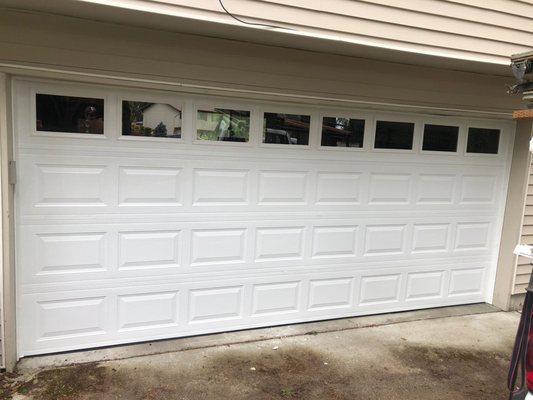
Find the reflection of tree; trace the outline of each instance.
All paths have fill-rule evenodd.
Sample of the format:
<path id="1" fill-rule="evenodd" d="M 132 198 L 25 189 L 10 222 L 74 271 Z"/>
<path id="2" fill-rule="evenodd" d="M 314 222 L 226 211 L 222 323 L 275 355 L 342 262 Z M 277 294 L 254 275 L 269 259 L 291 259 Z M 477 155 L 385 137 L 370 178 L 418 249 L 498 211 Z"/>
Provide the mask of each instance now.
<path id="1" fill-rule="evenodd" d="M 163 122 L 161 121 L 155 128 L 153 131 L 153 135 L 156 136 L 167 136 L 167 128 Z"/>
<path id="2" fill-rule="evenodd" d="M 59 123 L 58 126 L 68 126 L 72 125 L 75 119 L 75 115 L 80 107 L 78 103 L 71 101 L 71 97 L 55 96 L 49 96 L 52 102 L 55 112 L 56 117 Z"/>
<path id="3" fill-rule="evenodd" d="M 202 140 L 223 141 L 235 141 L 244 142 L 248 140 L 250 124 L 250 115 L 249 111 L 243 111 L 227 109 L 215 109 L 212 111 L 199 111 L 199 118 L 206 121 L 216 121 L 216 127 L 199 131 L 198 132 L 198 139 Z"/>
<path id="4" fill-rule="evenodd" d="M 123 101 L 122 106 L 122 127 L 124 135 L 139 134 L 148 136 L 152 134 L 152 128 L 146 128 L 142 126 L 143 116 L 143 111 L 155 103 L 131 101 Z M 137 130 L 135 130 L 134 126 L 137 126 Z"/>
<path id="5" fill-rule="evenodd" d="M 247 138 L 249 131 L 249 117 L 247 112 L 246 115 L 242 115 L 243 113 L 239 111 L 233 110 L 229 110 L 217 109 L 216 111 L 221 114 L 221 119 L 218 125 L 217 133 L 219 138 L 223 137 L 236 138 Z"/>
<path id="6" fill-rule="evenodd" d="M 130 110 L 130 123 L 134 123 L 142 121 L 143 113 L 144 110 L 153 104 L 154 103 L 137 102 L 133 101 L 129 101 L 126 103 L 128 103 Z"/>
<path id="7" fill-rule="evenodd" d="M 131 111 L 130 102 L 124 101 L 122 103 L 122 134 L 125 135 L 131 135 L 132 128 L 131 117 Z"/>
<path id="8" fill-rule="evenodd" d="M 335 117 L 336 122 L 335 124 L 335 128 L 344 130 L 348 128 L 350 124 L 350 119 L 337 117 L 336 119 Z"/>

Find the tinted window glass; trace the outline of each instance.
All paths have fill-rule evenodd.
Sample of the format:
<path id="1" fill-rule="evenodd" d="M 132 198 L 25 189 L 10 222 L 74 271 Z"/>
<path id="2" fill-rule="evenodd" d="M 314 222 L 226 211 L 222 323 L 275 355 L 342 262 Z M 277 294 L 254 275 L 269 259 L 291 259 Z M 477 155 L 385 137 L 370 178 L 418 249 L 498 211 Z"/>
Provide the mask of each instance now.
<path id="1" fill-rule="evenodd" d="M 364 134 L 365 120 L 344 118 L 328 117 L 324 117 L 322 121 L 322 133 L 321 144 L 322 146 L 345 147 L 355 147 L 359 148 L 363 147 Z"/>
<path id="2" fill-rule="evenodd" d="M 500 130 L 496 129 L 478 128 L 469 128 L 468 132 L 467 153 L 474 153 L 497 154 L 499 144 Z"/>
<path id="3" fill-rule="evenodd" d="M 104 116 L 104 100 L 102 99 L 40 94 L 36 94 L 36 131 L 61 132 L 74 133 L 103 134 Z"/>
<path id="4" fill-rule="evenodd" d="M 228 109 L 214 108 L 212 109 L 203 109 L 197 111 L 197 119 L 196 123 L 198 140 L 217 141 L 244 142 L 249 142 L 250 118 L 250 111 L 245 111 Z"/>
<path id="5" fill-rule="evenodd" d="M 309 136 L 310 116 L 306 115 L 285 114 L 275 113 L 264 113 L 264 120 L 263 143 L 285 144 L 300 145 L 307 145 L 309 141 Z"/>
<path id="6" fill-rule="evenodd" d="M 430 124 L 426 124 L 424 127 L 423 146 L 423 150 L 434 151 L 455 152 L 457 151 L 457 147 L 459 131 L 459 127 L 455 126 L 436 125 Z"/>
<path id="7" fill-rule="evenodd" d="M 414 123 L 383 121 L 377 121 L 376 125 L 375 148 L 392 149 L 412 149 L 414 128 Z"/>
<path id="8" fill-rule="evenodd" d="M 176 138 L 181 138 L 182 120 L 181 106 L 162 103 L 158 103 L 131 101 L 122 101 L 122 135 Z"/>

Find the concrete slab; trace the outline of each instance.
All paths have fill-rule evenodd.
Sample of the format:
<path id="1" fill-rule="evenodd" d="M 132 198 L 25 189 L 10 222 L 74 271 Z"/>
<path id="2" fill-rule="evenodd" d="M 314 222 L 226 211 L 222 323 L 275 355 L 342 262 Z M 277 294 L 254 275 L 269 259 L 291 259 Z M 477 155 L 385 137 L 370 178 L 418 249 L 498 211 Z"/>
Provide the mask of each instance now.
<path id="1" fill-rule="evenodd" d="M 309 333 L 320 333 L 400 323 L 421 320 L 486 313 L 500 311 L 495 307 L 485 303 L 468 305 L 437 308 L 405 312 L 391 313 L 340 319 L 248 330 L 157 341 L 102 348 L 91 350 L 55 354 L 43 356 L 29 357 L 21 359 L 17 367 L 19 373 L 41 368 L 58 367 L 82 363 L 124 359 L 142 356 L 233 344 L 250 342 L 302 335 Z"/>
<path id="2" fill-rule="evenodd" d="M 58 368 L 43 368 L 43 364 L 25 362 L 21 375 L 4 378 L 3 387 L 14 392 L 14 399 L 111 400 L 163 399 L 202 400 L 229 399 L 233 400 L 310 399 L 356 399 L 419 400 L 423 399 L 466 400 L 506 398 L 505 377 L 519 316 L 517 312 L 496 312 L 488 307 L 429 310 L 424 313 L 405 313 L 261 330 L 263 337 L 252 331 L 233 333 L 231 339 L 247 339 L 236 343 L 214 344 L 218 340 L 229 340 L 227 335 L 211 336 L 211 344 L 189 350 L 175 348 L 170 352 L 132 356 L 132 352 L 122 353 L 123 358 L 102 362 L 91 362 Z M 464 315 L 467 310 L 478 313 Z M 83 361 L 79 353 L 76 360 Z"/>
<path id="3" fill-rule="evenodd" d="M 47 400 L 130 400 L 147 399 L 215 400 L 274 399 L 338 400 L 399 399 L 487 400 L 506 398 L 506 373 L 514 337 L 520 314 L 516 312 L 501 312 L 485 305 L 466 306 L 330 321 L 159 342 L 83 352 L 32 358 L 23 361 L 18 375 L 3 374 L 0 381 L 0 398 Z M 93 360 L 104 357 L 114 358 L 98 362 Z M 75 364 L 57 367 L 69 363 Z"/>

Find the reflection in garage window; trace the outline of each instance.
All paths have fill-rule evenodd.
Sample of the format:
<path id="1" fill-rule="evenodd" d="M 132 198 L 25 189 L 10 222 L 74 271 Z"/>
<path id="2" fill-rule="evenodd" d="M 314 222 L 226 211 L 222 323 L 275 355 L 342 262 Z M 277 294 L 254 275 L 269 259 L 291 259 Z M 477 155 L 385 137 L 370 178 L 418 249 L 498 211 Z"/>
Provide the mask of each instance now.
<path id="1" fill-rule="evenodd" d="M 218 108 L 203 108 L 197 111 L 196 127 L 198 140 L 215 141 L 244 142 L 249 142 L 250 122 L 250 111 L 237 110 Z"/>
<path id="2" fill-rule="evenodd" d="M 309 139 L 310 116 L 308 115 L 287 114 L 275 113 L 264 113 L 263 143 L 276 144 L 303 145 L 308 145 Z"/>
<path id="3" fill-rule="evenodd" d="M 343 147 L 354 147 L 359 148 L 363 147 L 365 120 L 333 117 L 324 117 L 322 121 L 322 133 L 321 144 L 322 146 Z"/>
<path id="4" fill-rule="evenodd" d="M 426 124 L 424 127 L 423 146 L 423 150 L 430 151 L 457 152 L 457 147 L 459 131 L 459 127 L 455 126 L 436 125 L 430 124 Z"/>
<path id="5" fill-rule="evenodd" d="M 141 136 L 171 138 L 181 138 L 182 128 L 182 115 L 181 106 L 163 103 L 159 103 L 132 101 L 122 101 L 122 135 L 131 136 Z"/>
<path id="6" fill-rule="evenodd" d="M 376 125 L 375 146 L 373 147 L 380 149 L 395 149 L 408 150 L 412 149 L 413 143 L 414 127 L 414 123 L 385 121 L 377 121 Z"/>
<path id="7" fill-rule="evenodd" d="M 500 131 L 499 129 L 477 128 L 469 128 L 468 132 L 467 151 L 469 153 L 497 154 L 499 145 Z"/>
<path id="8" fill-rule="evenodd" d="M 48 132 L 82 133 L 93 134 L 103 134 L 104 116 L 104 99 L 65 96 L 44 94 L 36 94 L 36 130 Z"/>

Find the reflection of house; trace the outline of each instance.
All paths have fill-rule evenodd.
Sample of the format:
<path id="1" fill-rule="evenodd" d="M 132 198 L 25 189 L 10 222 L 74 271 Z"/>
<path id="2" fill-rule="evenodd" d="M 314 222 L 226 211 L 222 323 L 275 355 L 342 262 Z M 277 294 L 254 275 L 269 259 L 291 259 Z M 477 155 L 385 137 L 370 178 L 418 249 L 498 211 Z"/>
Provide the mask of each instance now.
<path id="1" fill-rule="evenodd" d="M 168 104 L 157 103 L 153 103 L 141 111 L 143 118 L 142 123 L 144 127 L 148 127 L 154 130 L 158 124 L 162 122 L 166 126 L 168 134 L 170 135 L 181 131 L 181 111 Z"/>

